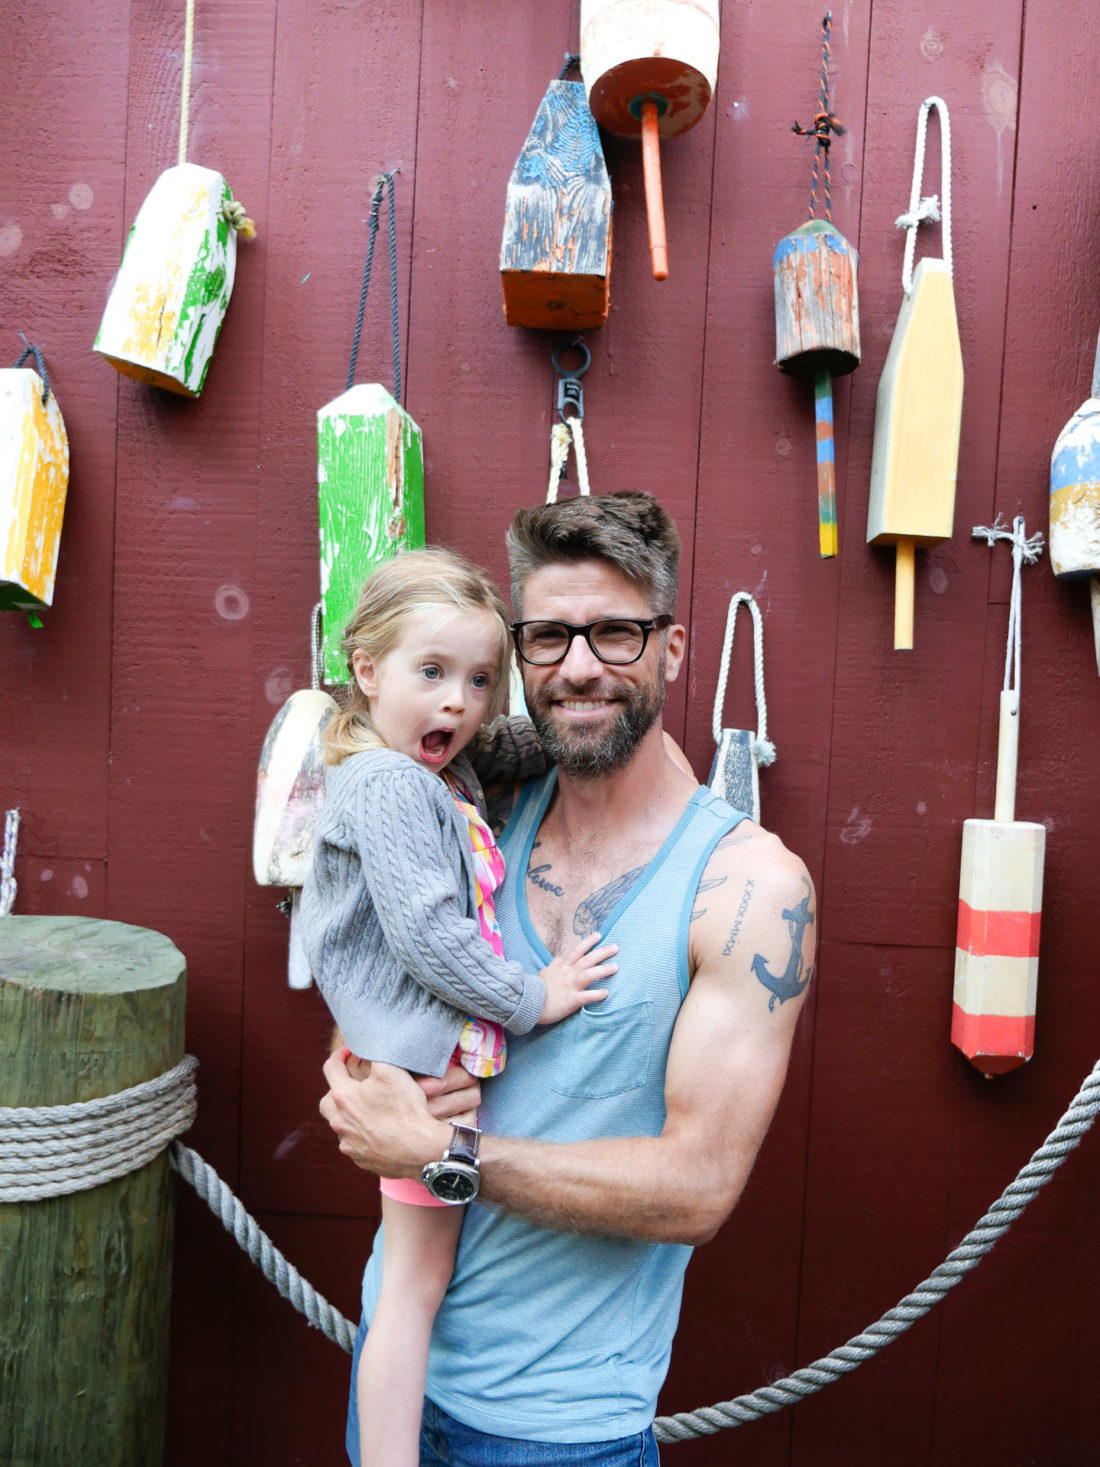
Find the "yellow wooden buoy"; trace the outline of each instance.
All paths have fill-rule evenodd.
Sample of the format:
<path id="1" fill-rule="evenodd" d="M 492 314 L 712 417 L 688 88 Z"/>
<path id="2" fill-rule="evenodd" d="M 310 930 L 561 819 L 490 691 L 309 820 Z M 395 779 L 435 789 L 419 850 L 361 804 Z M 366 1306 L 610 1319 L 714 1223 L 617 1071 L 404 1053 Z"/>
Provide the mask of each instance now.
<path id="1" fill-rule="evenodd" d="M 720 46 L 719 0 L 580 0 L 580 65 L 592 113 L 599 125 L 615 135 L 641 137 L 653 278 L 667 279 L 668 265 L 660 170 L 659 138 L 673 137 L 694 127 L 704 115 L 716 85 Z"/>
<path id="2" fill-rule="evenodd" d="M 940 98 L 928 98 L 921 106 L 918 123 L 917 160 L 909 211 L 897 223 L 908 230 L 903 277 L 905 295 L 878 388 L 868 513 L 867 542 L 896 545 L 895 649 L 912 649 L 913 643 L 915 548 L 948 539 L 952 533 L 963 392 L 963 366 L 953 290 L 950 242 L 950 134 L 946 107 Z M 934 106 L 939 110 L 942 138 L 943 198 L 919 199 L 928 111 Z M 942 218 L 944 258 L 923 258 L 913 272 L 916 229 L 922 220 Z"/>
<path id="3" fill-rule="evenodd" d="M 38 349 L 28 346 L 14 368 L 0 370 L 0 609 L 26 610 L 34 617 L 38 609 L 52 605 L 63 515 L 69 476 L 68 438 L 55 396 L 49 387 L 44 363 Z M 21 365 L 31 353 L 35 356 L 39 371 Z"/>

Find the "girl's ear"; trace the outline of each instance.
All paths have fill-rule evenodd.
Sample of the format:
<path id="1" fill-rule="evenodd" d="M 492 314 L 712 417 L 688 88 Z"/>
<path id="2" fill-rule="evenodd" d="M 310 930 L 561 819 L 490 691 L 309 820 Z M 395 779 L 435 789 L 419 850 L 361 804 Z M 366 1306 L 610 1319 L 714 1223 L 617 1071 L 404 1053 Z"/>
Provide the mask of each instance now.
<path id="1" fill-rule="evenodd" d="M 375 666 L 371 658 L 364 651 L 356 650 L 352 657 L 352 665 L 356 681 L 359 687 L 368 699 L 375 695 L 377 690 L 377 680 Z"/>

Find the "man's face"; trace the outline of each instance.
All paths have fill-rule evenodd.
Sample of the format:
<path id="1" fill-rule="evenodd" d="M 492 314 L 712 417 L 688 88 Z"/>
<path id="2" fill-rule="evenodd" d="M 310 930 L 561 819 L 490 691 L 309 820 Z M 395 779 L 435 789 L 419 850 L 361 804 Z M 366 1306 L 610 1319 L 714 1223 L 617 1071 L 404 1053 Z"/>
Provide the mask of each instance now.
<path id="1" fill-rule="evenodd" d="M 666 680 L 674 680 L 683 656 L 684 628 L 675 625 L 664 634 L 652 632 L 642 656 L 636 663 L 614 666 L 601 663 L 581 636 L 573 638 L 564 661 L 548 668 L 521 663 L 528 710 L 543 747 L 565 773 L 578 777 L 594 777 L 625 767 L 644 736 L 658 723 L 664 701 Z M 560 621 L 575 625 L 615 618 L 651 619 L 656 613 L 647 594 L 614 567 L 598 559 L 546 566 L 529 577 L 523 587 L 522 619 Z"/>

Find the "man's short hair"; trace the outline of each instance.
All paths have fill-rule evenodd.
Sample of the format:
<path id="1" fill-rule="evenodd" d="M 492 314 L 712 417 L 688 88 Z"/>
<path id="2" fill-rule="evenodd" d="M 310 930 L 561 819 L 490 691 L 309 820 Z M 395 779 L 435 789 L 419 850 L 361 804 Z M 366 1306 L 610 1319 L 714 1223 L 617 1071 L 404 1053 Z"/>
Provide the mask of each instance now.
<path id="1" fill-rule="evenodd" d="M 639 491 L 619 491 L 603 495 L 577 498 L 518 510 L 506 535 L 513 603 L 517 616 L 522 616 L 522 587 L 527 578 L 547 565 L 592 559 L 605 561 L 644 589 L 652 599 L 654 613 L 675 615 L 681 538 L 673 520 L 653 496 Z"/>

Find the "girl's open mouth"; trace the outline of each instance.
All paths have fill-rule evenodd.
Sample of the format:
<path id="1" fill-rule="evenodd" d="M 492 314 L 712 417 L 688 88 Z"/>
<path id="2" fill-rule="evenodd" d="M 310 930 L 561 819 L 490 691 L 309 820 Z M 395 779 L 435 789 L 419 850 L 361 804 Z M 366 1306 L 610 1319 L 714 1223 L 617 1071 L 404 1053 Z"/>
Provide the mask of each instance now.
<path id="1" fill-rule="evenodd" d="M 421 738 L 420 747 L 421 758 L 428 763 L 440 763 L 446 759 L 449 748 L 454 736 L 453 730 L 445 729 L 437 729 L 430 732 Z"/>

